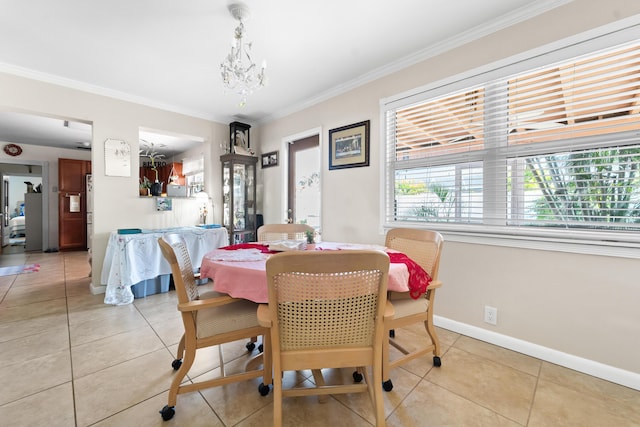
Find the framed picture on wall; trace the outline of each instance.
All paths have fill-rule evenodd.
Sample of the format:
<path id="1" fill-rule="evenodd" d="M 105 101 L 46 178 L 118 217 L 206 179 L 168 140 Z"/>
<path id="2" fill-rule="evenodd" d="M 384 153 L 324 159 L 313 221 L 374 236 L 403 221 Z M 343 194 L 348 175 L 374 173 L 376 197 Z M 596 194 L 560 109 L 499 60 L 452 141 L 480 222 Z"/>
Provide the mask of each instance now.
<path id="1" fill-rule="evenodd" d="M 370 120 L 361 122 L 329 130 L 329 170 L 357 167 L 369 166 L 369 134 Z"/>
<path id="2" fill-rule="evenodd" d="M 263 154 L 262 154 L 261 158 L 261 162 L 262 168 L 272 167 L 273 166 L 277 166 L 278 164 L 278 151 L 275 151 Z"/>
<path id="3" fill-rule="evenodd" d="M 110 176 L 116 176 L 127 177 L 131 176 L 131 149 L 129 144 L 125 140 L 107 139 L 104 144 L 105 150 L 105 175 Z"/>

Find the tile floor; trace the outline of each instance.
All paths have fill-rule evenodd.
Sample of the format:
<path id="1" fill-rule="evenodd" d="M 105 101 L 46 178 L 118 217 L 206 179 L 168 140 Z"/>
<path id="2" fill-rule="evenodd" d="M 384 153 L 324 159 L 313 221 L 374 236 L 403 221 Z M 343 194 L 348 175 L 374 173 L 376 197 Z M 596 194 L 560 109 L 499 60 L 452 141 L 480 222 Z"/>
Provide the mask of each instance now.
<path id="1" fill-rule="evenodd" d="M 36 273 L 0 277 L 0 426 L 266 426 L 271 425 L 272 396 L 261 397 L 257 391 L 258 380 L 178 396 L 175 418 L 163 423 L 158 412 L 165 404 L 173 371 L 170 365 L 182 331 L 182 323 L 175 306 L 175 292 L 149 296 L 126 306 L 103 305 L 103 295 L 90 295 L 87 275 L 89 271 L 85 253 L 8 254 L 0 256 L 0 266 L 40 262 L 41 270 Z M 429 357 L 393 371 L 394 390 L 385 394 L 386 423 L 392 426 L 640 426 L 640 392 L 604 381 L 441 329 L 439 335 L 443 345 L 442 368 L 433 368 Z M 284 406 L 285 421 L 287 426 L 371 426 L 373 422 L 368 399 L 361 394 L 332 397 L 320 405 L 316 397 L 286 399 Z M 217 352 L 209 349 L 199 356 L 191 373 L 192 377 L 216 374 Z M 225 346 L 226 369 L 240 369 L 247 357 L 243 341 Z M 397 335 L 410 345 L 418 329 L 397 330 Z M 310 374 L 305 372 L 288 374 L 287 381 L 309 381 Z M 326 372 L 327 381 L 337 377 L 350 377 L 351 372 Z"/>

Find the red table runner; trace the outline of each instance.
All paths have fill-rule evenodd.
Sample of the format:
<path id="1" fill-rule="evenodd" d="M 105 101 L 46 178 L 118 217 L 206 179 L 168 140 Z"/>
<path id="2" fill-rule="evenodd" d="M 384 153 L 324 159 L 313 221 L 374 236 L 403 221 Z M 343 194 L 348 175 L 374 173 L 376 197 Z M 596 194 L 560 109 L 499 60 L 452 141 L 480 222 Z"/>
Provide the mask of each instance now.
<path id="1" fill-rule="evenodd" d="M 418 264 L 405 254 L 398 252 L 387 252 L 391 263 L 402 263 L 406 265 L 409 273 L 409 279 L 408 284 L 410 296 L 414 299 L 417 299 L 426 292 L 428 285 L 431 283 L 432 279 L 428 273 Z M 278 252 L 269 250 L 268 244 L 254 243 L 242 243 L 219 248 L 226 250 L 251 249 L 256 249 L 263 253 L 273 254 Z M 319 249 L 323 251 L 328 249 Z"/>

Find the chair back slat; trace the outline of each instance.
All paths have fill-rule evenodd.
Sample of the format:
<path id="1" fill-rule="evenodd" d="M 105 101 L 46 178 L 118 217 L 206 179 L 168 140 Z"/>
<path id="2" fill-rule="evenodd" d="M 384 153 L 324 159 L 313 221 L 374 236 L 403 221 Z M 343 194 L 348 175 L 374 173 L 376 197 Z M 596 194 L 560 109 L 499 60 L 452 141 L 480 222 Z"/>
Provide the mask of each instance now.
<path id="1" fill-rule="evenodd" d="M 438 274 L 441 251 L 444 239 L 441 234 L 435 231 L 411 229 L 396 228 L 388 231 L 385 241 L 385 246 L 403 253 L 421 266 L 430 276 L 433 280 L 437 280 Z"/>
<path id="2" fill-rule="evenodd" d="M 165 258 L 169 263 L 171 267 L 175 287 L 179 302 L 183 303 L 199 299 L 199 294 L 187 245 L 183 237 L 178 234 L 172 233 L 167 233 L 158 239 L 161 250 Z"/>
<path id="3" fill-rule="evenodd" d="M 314 228 L 306 224 L 266 224 L 258 228 L 257 235 L 257 241 L 262 242 L 284 240 L 295 240 L 306 241 L 306 232 L 315 232 Z"/>
<path id="4" fill-rule="evenodd" d="M 320 349 L 343 347 L 372 347 L 375 336 L 376 320 L 380 314 L 380 302 L 385 300 L 389 263 L 388 255 L 378 251 L 336 251 L 332 252 L 310 252 L 288 253 L 272 256 L 267 262 L 267 273 L 269 281 L 269 301 L 275 301 L 277 324 L 276 328 L 281 351 Z"/>

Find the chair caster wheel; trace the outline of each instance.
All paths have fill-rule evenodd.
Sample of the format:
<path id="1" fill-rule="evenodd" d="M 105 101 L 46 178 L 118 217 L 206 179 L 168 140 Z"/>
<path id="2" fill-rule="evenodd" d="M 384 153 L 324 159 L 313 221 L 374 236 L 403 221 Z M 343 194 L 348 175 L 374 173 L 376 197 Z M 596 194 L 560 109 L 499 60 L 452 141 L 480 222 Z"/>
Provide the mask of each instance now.
<path id="1" fill-rule="evenodd" d="M 387 392 L 391 391 L 393 389 L 393 385 L 392 380 L 388 379 L 390 380 L 384 381 L 382 385 L 384 390 Z"/>
<path id="2" fill-rule="evenodd" d="M 258 350 L 261 354 L 262 353 L 264 349 L 263 344 L 261 344 L 258 346 Z"/>
<path id="3" fill-rule="evenodd" d="M 174 370 L 178 370 L 181 366 L 182 364 L 182 360 L 180 359 L 175 359 L 172 363 L 171 365 Z"/>
<path id="4" fill-rule="evenodd" d="M 159 411 L 164 421 L 168 421 L 168 420 L 172 419 L 175 413 L 174 407 L 170 407 L 166 404 L 161 411 Z"/>
<path id="5" fill-rule="evenodd" d="M 395 338 L 395 331 L 396 330 L 392 329 L 390 330 L 389 331 L 389 337 L 391 338 Z"/>
<path id="6" fill-rule="evenodd" d="M 265 396 L 269 394 L 270 389 L 268 385 L 266 385 L 263 383 L 261 383 L 258 388 L 259 392 L 261 396 Z"/>
<path id="7" fill-rule="evenodd" d="M 441 360 L 439 356 L 434 356 L 433 359 L 433 365 L 436 367 L 440 367 L 441 365 Z"/>
<path id="8" fill-rule="evenodd" d="M 354 382 L 359 383 L 363 380 L 363 375 L 357 371 L 354 371 L 353 374 L 353 378 Z"/>
<path id="9" fill-rule="evenodd" d="M 255 348 L 255 344 L 254 342 L 250 342 L 245 345 L 246 349 L 250 352 L 254 350 Z"/>

